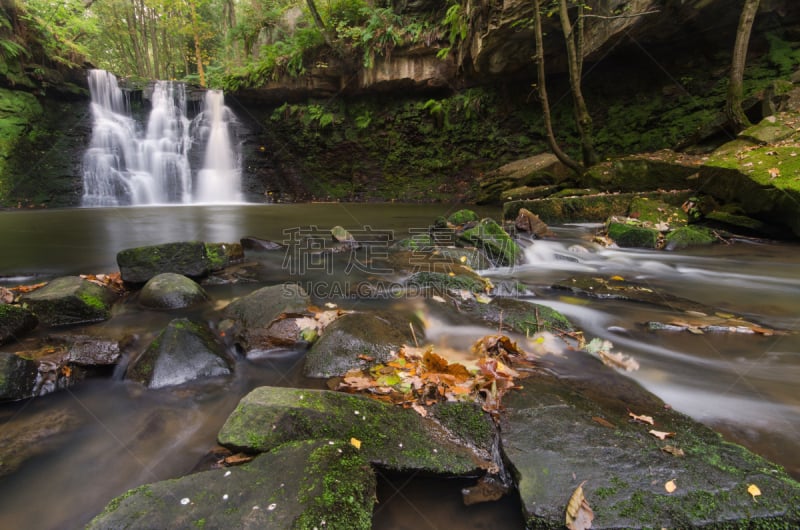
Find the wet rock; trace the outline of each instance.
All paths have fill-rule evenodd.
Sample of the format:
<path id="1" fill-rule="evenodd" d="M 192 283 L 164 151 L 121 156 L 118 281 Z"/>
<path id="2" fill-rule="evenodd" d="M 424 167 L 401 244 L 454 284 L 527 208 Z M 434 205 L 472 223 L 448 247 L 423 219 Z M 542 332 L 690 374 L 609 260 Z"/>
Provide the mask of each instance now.
<path id="1" fill-rule="evenodd" d="M 710 229 L 697 226 L 684 226 L 671 231 L 665 236 L 665 249 L 670 250 L 675 250 L 687 248 L 693 246 L 702 246 L 716 243 L 719 239 Z"/>
<path id="2" fill-rule="evenodd" d="M 526 200 L 544 198 L 553 195 L 561 189 L 561 187 L 556 185 L 544 185 L 542 186 L 523 186 L 506 190 L 502 195 L 502 199 L 506 201 L 521 200 Z"/>
<path id="3" fill-rule="evenodd" d="M 582 483 L 585 497 L 595 513 L 592 529 L 641 528 L 757 527 L 761 525 L 793 529 L 800 521 L 800 484 L 789 478 L 781 468 L 737 445 L 725 442 L 719 434 L 668 408 L 660 400 L 633 381 L 604 366 L 582 352 L 575 351 L 554 362 L 551 370 L 526 380 L 523 389 L 509 393 L 504 400 L 506 411 L 500 422 L 503 451 L 514 472 L 528 528 L 559 527 L 563 525 L 567 500 L 578 485 Z M 655 426 L 634 422 L 628 412 L 653 417 Z M 664 442 L 647 432 L 651 429 L 675 433 Z M 746 490 L 750 484 L 756 484 L 763 494 L 755 501 Z M 673 479 L 678 489 L 668 494 L 664 484 Z M 680 448 L 685 456 L 669 454 L 667 446 Z"/>
<path id="4" fill-rule="evenodd" d="M 32 397 L 38 371 L 38 366 L 36 362 L 29 359 L 25 359 L 12 353 L 4 352 L 0 352 L 0 401 L 13 401 Z"/>
<path id="5" fill-rule="evenodd" d="M 232 330 L 236 344 L 246 352 L 286 346 L 288 342 L 296 341 L 299 336 L 300 328 L 295 326 L 298 335 L 293 339 L 287 337 L 286 333 L 290 331 L 285 320 L 290 322 L 295 319 L 310 315 L 308 308 L 311 302 L 310 298 L 303 288 L 295 284 L 280 284 L 259 289 L 229 304 L 223 311 L 223 316 L 233 321 Z"/>
<path id="6" fill-rule="evenodd" d="M 349 245 L 351 247 L 357 247 L 358 243 L 350 232 L 349 232 L 344 228 L 338 225 L 333 227 L 330 231 L 332 236 L 335 241 Z"/>
<path id="7" fill-rule="evenodd" d="M 62 409 L 53 411 L 51 410 L 16 416 L 3 422 L 3 427 L 0 431 L 0 478 L 16 471 L 23 463 L 60 446 L 66 439 L 81 423 L 80 419 L 70 412 Z"/>
<path id="8" fill-rule="evenodd" d="M 500 266 L 510 266 L 519 262 L 523 254 L 522 250 L 519 246 L 499 224 L 490 218 L 484 218 L 473 227 L 466 230 L 460 235 L 461 239 L 469 242 L 479 248 L 483 249 L 491 260 L 496 264 Z"/>
<path id="9" fill-rule="evenodd" d="M 237 467 L 207 471 L 136 488 L 111 501 L 104 511 L 90 522 L 86 529 L 129 528 L 269 528 L 273 529 L 304 528 L 344 528 L 356 530 L 368 530 L 371 526 L 376 484 L 374 473 L 359 451 L 347 442 L 324 439 L 288 444 L 260 456 L 249 463 Z"/>
<path id="10" fill-rule="evenodd" d="M 186 319 L 177 319 L 170 322 L 167 326 L 150 345 L 142 355 L 132 361 L 126 372 L 126 378 L 136 381 L 152 389 L 178 385 L 201 378 L 228 375 L 232 372 L 232 362 L 227 357 L 222 346 L 206 327 Z"/>
<path id="11" fill-rule="evenodd" d="M 661 233 L 657 230 L 636 224 L 630 224 L 622 222 L 613 221 L 608 224 L 607 229 L 608 237 L 612 239 L 619 247 L 632 248 L 642 248 L 655 249 L 659 247 Z"/>
<path id="12" fill-rule="evenodd" d="M 525 208 L 521 208 L 518 213 L 514 222 L 514 225 L 516 229 L 530 234 L 538 238 L 548 237 L 553 235 L 546 223 L 545 223 L 535 214 Z"/>
<path id="13" fill-rule="evenodd" d="M 283 250 L 287 247 L 285 245 L 268 240 L 261 239 L 254 237 L 245 237 L 240 240 L 240 243 L 243 249 L 247 251 L 266 251 Z"/>
<path id="14" fill-rule="evenodd" d="M 49 326 L 58 326 L 95 323 L 110 318 L 110 306 L 115 297 L 114 293 L 102 286 L 76 276 L 56 278 L 43 287 L 20 297 L 20 301 L 34 312 L 42 323 Z"/>
<path id="15" fill-rule="evenodd" d="M 575 329 L 571 322 L 561 313 L 546 306 L 512 298 L 494 298 L 488 303 L 481 303 L 474 299 L 468 299 L 457 302 L 458 311 L 473 319 L 477 320 L 496 328 L 502 325 L 504 329 L 509 329 L 515 332 L 529 336 L 544 331 L 558 332 L 571 331 Z"/>
<path id="16" fill-rule="evenodd" d="M 20 306 L 0 303 L 0 344 L 14 341 L 33 329 L 38 325 L 38 319 L 32 312 L 25 308 Z"/>
<path id="17" fill-rule="evenodd" d="M 195 241 L 189 242 L 179 242 L 133 248 L 120 251 L 117 255 L 117 261 L 123 281 L 134 283 L 144 283 L 160 273 L 174 273 L 196 278 L 204 277 L 216 270 L 220 270 L 229 265 L 239 261 L 244 257 L 241 245 L 237 243 L 207 243 Z"/>
<path id="18" fill-rule="evenodd" d="M 476 474 L 491 466 L 490 450 L 493 439 L 493 428 L 488 418 L 479 411 L 473 415 L 464 410 L 455 411 L 450 424 L 457 424 L 459 417 L 467 423 L 474 423 L 472 429 L 466 428 L 474 439 L 466 440 L 429 418 L 424 418 L 411 409 L 405 409 L 361 396 L 322 390 L 306 390 L 271 387 L 259 387 L 244 397 L 225 423 L 218 436 L 219 443 L 235 450 L 250 452 L 265 452 L 288 442 L 316 439 L 358 439 L 361 443 L 360 453 L 371 463 L 394 470 L 420 471 L 453 475 Z M 466 446 L 479 440 L 490 445 L 475 449 Z"/>
<path id="19" fill-rule="evenodd" d="M 430 296 L 443 296 L 452 291 L 458 291 L 465 290 L 474 293 L 481 293 L 486 291 L 488 285 L 485 280 L 475 273 L 453 274 L 441 272 L 419 272 L 410 276 L 406 282 L 406 286 L 416 294 L 424 294 Z"/>
<path id="20" fill-rule="evenodd" d="M 152 309 L 180 309 L 203 303 L 209 300 L 208 295 L 203 288 L 194 281 L 184 275 L 172 273 L 162 273 L 151 278 L 140 291 L 138 301 L 141 306 Z"/>
<path id="21" fill-rule="evenodd" d="M 389 312 L 360 312 L 346 314 L 338 318 L 326 327 L 321 336 L 312 346 L 305 358 L 304 373 L 307 377 L 319 377 L 324 378 L 343 375 L 350 370 L 366 367 L 373 363 L 383 363 L 393 358 L 396 351 L 404 344 L 413 344 L 414 340 L 409 327 L 409 323 L 413 324 L 418 341 L 424 338 L 424 329 L 417 319 L 411 315 L 407 318 L 400 314 Z"/>

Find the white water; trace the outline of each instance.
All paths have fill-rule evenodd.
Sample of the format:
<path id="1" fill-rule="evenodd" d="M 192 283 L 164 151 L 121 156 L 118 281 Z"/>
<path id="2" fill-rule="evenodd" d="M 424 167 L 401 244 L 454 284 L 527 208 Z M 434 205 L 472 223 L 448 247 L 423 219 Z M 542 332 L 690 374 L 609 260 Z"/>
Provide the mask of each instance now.
<path id="1" fill-rule="evenodd" d="M 202 112 L 191 122 L 187 116 L 187 102 L 185 86 L 179 82 L 155 81 L 151 100 L 152 106 L 145 128 L 141 128 L 132 117 L 116 78 L 106 71 L 92 70 L 89 74 L 93 128 L 91 143 L 84 156 L 84 192 L 82 202 L 83 206 L 106 206 L 204 202 L 209 203 L 239 202 L 240 198 L 240 169 L 230 130 L 235 124 L 233 113 L 225 107 L 222 92 L 207 91 Z M 201 145 L 205 152 L 203 167 L 194 170 L 190 164 L 189 150 Z"/>

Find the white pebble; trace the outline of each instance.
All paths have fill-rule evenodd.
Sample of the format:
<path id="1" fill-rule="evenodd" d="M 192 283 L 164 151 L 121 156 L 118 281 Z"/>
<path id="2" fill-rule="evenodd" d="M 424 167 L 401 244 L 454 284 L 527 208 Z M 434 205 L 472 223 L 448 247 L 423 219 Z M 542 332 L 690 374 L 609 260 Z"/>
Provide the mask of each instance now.
<path id="1" fill-rule="evenodd" d="M 229 470 L 225 472 L 224 477 L 227 477 L 231 475 L 231 471 Z"/>
<path id="2" fill-rule="evenodd" d="M 222 497 L 223 500 L 228 500 L 229 496 L 228 494 L 224 494 Z"/>
<path id="3" fill-rule="evenodd" d="M 181 502 L 182 505 L 187 505 L 191 502 L 189 498 L 182 498 L 180 502 Z"/>
<path id="4" fill-rule="evenodd" d="M 277 506 L 276 503 L 273 503 L 269 505 L 267 509 L 270 511 L 274 510 L 276 507 Z"/>

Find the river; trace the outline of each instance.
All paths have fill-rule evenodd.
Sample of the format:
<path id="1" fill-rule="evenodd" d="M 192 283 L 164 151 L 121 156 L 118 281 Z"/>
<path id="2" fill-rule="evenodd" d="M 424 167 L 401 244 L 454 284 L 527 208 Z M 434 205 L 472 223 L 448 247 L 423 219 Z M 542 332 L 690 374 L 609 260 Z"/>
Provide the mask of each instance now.
<path id="1" fill-rule="evenodd" d="M 533 301 L 554 307 L 568 316 L 588 336 L 611 340 L 616 350 L 633 356 L 642 367 L 629 375 L 675 408 L 722 432 L 725 436 L 786 467 L 795 478 L 800 478 L 800 333 L 800 246 L 746 242 L 676 252 L 606 249 L 591 243 L 592 225 L 554 227 L 557 239 L 535 242 L 526 249 L 526 264 L 483 272 L 495 280 L 514 279 L 526 284 L 535 294 Z M 324 382 L 302 377 L 302 352 L 289 352 L 256 361 L 240 361 L 234 378 L 162 391 L 145 391 L 113 374 L 49 396 L 0 406 L 3 434 L 39 421 L 69 421 L 73 427 L 63 435 L 40 445 L 37 456 L 23 463 L 16 472 L 0 478 L 0 528 L 64 529 L 81 527 L 112 498 L 139 484 L 183 475 L 196 468 L 214 444 L 217 430 L 243 394 L 263 384 L 320 387 Z M 20 211 L 0 211 L 0 284 L 31 283 L 60 275 L 116 271 L 115 254 L 123 248 L 181 240 L 235 241 L 246 235 L 284 242 L 293 228 L 344 226 L 351 230 L 392 230 L 396 239 L 407 237 L 409 229 L 424 229 L 449 209 L 441 205 L 361 204 L 298 204 L 294 205 L 208 205 Z M 511 497 L 496 503 L 463 508 L 459 496 L 463 481 L 381 476 L 374 524 L 378 529 L 436 529 L 522 528 L 518 505 Z M 576 276 L 619 276 L 671 295 L 685 297 L 790 333 L 770 336 L 718 333 L 648 331 L 642 322 L 678 318 L 678 311 L 630 302 L 580 298 L 550 289 L 550 284 Z M 172 316 L 121 307 L 110 321 L 91 327 L 106 332 L 120 327 L 143 336 L 158 330 Z M 439 343 L 460 344 L 492 330 L 448 325 L 431 320 L 429 334 Z M 209 286 L 217 307 L 253 287 Z M 487 208 L 482 214 L 498 216 L 500 212 Z M 2 350 L 13 351 L 16 345 L 5 345 Z"/>

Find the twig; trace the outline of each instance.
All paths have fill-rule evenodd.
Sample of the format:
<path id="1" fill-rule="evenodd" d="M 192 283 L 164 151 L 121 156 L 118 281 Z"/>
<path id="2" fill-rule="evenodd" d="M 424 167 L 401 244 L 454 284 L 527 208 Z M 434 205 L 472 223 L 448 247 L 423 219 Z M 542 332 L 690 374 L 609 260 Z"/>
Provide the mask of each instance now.
<path id="1" fill-rule="evenodd" d="M 411 331 L 413 340 L 414 340 L 415 347 L 419 347 L 417 339 L 414 328 L 412 322 L 409 322 L 409 327 Z"/>

